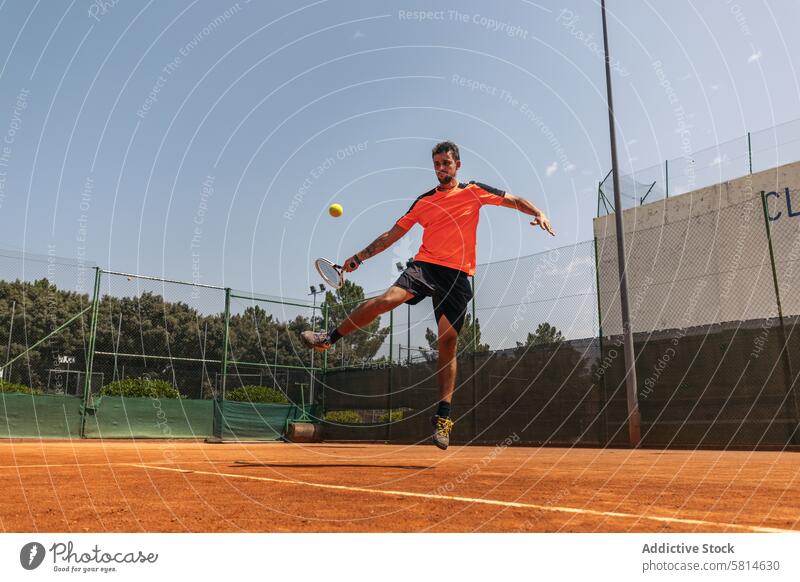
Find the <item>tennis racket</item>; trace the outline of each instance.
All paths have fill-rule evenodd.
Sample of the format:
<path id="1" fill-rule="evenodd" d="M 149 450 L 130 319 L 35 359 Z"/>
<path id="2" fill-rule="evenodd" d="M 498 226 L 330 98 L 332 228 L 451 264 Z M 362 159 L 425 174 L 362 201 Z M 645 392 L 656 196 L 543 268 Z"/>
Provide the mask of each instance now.
<path id="1" fill-rule="evenodd" d="M 323 280 L 333 288 L 337 289 L 342 287 L 344 280 L 344 274 L 341 269 L 342 267 L 325 258 L 318 258 L 315 262 L 316 269 Z M 355 268 L 356 264 L 352 264 L 350 268 Z"/>

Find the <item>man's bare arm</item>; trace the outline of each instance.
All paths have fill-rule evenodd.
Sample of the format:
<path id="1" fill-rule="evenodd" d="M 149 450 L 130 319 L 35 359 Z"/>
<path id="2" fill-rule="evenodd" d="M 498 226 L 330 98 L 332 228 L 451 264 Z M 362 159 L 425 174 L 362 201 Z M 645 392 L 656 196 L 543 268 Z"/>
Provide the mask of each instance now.
<path id="1" fill-rule="evenodd" d="M 383 233 L 365 248 L 348 259 L 344 263 L 343 270 L 347 273 L 356 269 L 359 263 L 364 261 L 378 254 L 391 246 L 406 234 L 407 231 L 395 224 L 390 230 Z M 355 264 L 355 268 L 350 268 L 350 264 Z"/>
<path id="2" fill-rule="evenodd" d="M 531 215 L 535 218 L 530 224 L 534 226 L 539 226 L 553 236 L 556 236 L 548 217 L 539 209 L 535 205 L 525 198 L 506 193 L 503 199 L 501 206 L 515 209 L 525 214 Z"/>

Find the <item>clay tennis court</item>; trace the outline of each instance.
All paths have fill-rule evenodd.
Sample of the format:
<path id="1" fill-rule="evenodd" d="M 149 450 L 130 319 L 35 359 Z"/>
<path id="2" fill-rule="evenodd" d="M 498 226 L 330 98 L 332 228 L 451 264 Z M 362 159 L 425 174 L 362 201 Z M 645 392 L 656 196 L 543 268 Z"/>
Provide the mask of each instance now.
<path id="1" fill-rule="evenodd" d="M 430 446 L 363 444 L 208 444 L 199 442 L 119 441 L 7 441 L 0 443 L 0 529 L 5 532 L 449 532 L 756 532 L 800 529 L 800 466 L 796 453 L 577 449 L 512 447 L 451 447 L 445 454 Z"/>

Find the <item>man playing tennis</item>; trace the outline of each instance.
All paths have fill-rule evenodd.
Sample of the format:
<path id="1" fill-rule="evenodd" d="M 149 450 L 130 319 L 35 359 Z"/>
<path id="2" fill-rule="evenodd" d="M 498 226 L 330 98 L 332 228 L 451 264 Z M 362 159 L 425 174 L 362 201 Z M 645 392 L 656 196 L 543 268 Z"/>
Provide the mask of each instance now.
<path id="1" fill-rule="evenodd" d="M 453 423 L 449 416 L 456 379 L 458 335 L 464 322 L 467 307 L 473 295 L 468 277 L 474 275 L 476 260 L 476 236 L 480 208 L 485 205 L 505 206 L 535 217 L 531 223 L 556 236 L 546 215 L 528 200 L 477 182 L 459 183 L 455 177 L 461 165 L 458 146 L 447 140 L 436 145 L 432 150 L 433 166 L 440 185 L 418 197 L 406 214 L 388 231 L 382 234 L 363 250 L 343 262 L 345 272 L 354 271 L 364 261 L 392 246 L 417 222 L 424 228 L 422 244 L 414 260 L 391 287 L 381 295 L 362 303 L 336 328 L 327 333 L 307 331 L 300 334 L 304 344 L 318 351 L 327 350 L 341 338 L 373 321 L 377 317 L 404 303 L 415 304 L 431 296 L 438 327 L 438 357 L 437 374 L 440 396 L 437 412 L 432 418 L 434 443 L 441 449 L 447 449 Z"/>

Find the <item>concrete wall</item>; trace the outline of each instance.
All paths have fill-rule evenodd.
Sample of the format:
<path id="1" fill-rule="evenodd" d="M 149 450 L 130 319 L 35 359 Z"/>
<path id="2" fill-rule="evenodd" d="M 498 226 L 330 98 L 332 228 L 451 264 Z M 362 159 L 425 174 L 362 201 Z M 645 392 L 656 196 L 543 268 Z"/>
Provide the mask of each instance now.
<path id="1" fill-rule="evenodd" d="M 773 169 L 630 209 L 623 212 L 633 331 L 644 332 L 661 329 L 675 329 L 726 322 L 766 319 L 778 315 L 761 200 L 762 190 L 767 196 L 784 314 L 800 314 L 800 294 L 793 292 L 800 288 L 800 267 L 796 265 L 800 254 L 800 161 Z M 621 334 L 616 239 L 613 214 L 595 219 L 594 232 L 598 240 L 599 285 L 604 335 Z"/>

